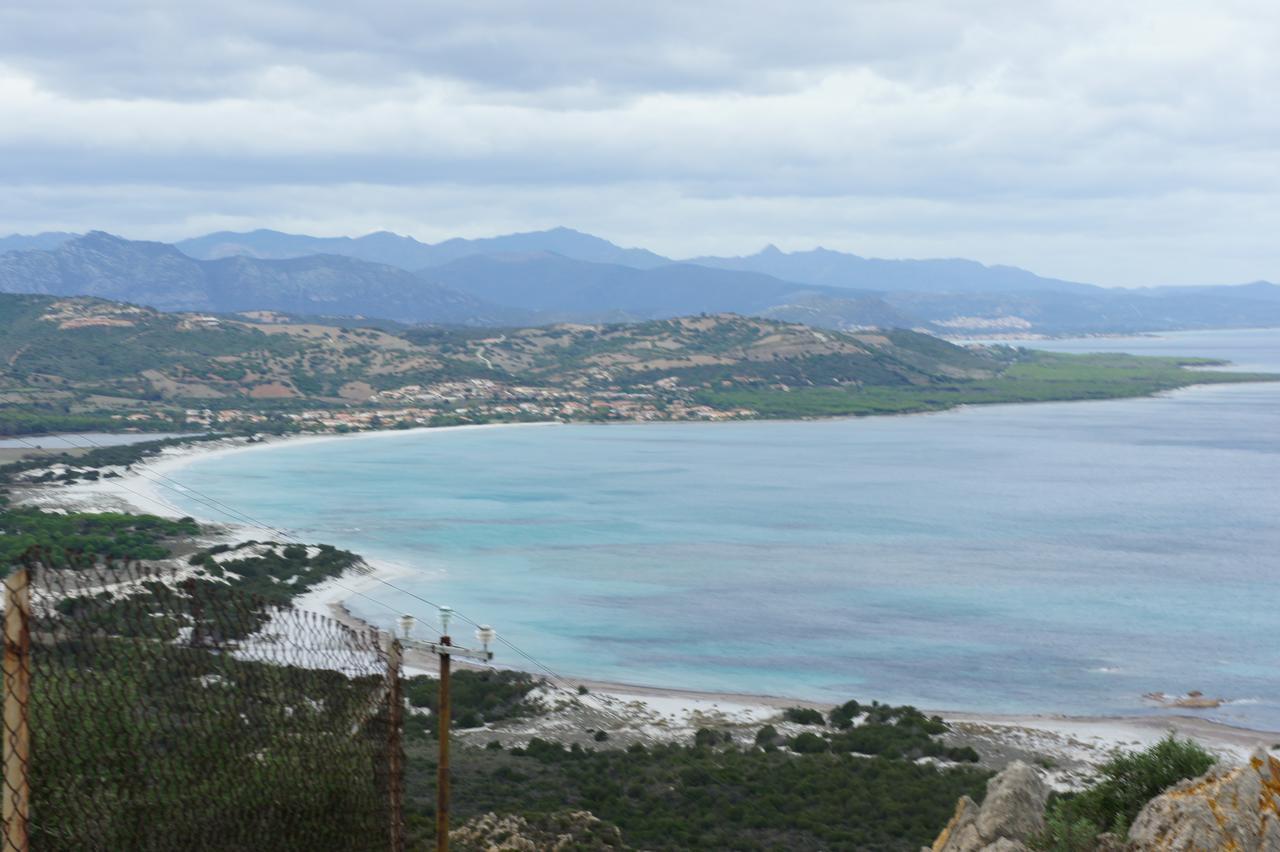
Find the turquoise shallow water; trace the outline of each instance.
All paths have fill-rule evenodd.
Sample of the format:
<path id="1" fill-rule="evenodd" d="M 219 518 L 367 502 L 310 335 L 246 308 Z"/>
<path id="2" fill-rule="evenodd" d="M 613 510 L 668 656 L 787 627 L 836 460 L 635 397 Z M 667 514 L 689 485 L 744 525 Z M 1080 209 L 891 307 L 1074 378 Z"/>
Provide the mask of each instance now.
<path id="1" fill-rule="evenodd" d="M 1143 692 L 1197 690 L 1235 700 L 1207 717 L 1280 731 L 1280 384 L 1194 388 L 1154 399 L 977 408 L 925 416 L 810 422 L 533 427 L 410 433 L 279 446 L 194 461 L 176 479 L 306 539 L 328 541 L 414 568 L 397 582 L 496 626 L 509 639 L 562 673 L 660 685 L 821 698 L 907 701 L 934 708 L 1012 712 L 1144 713 Z M 1198 333 L 1131 340 L 1056 341 L 1043 347 L 1077 352 L 1103 349 L 1227 357 L 1254 368 L 1280 370 L 1280 331 Z M 357 598 L 350 602 L 355 613 L 389 626 L 390 613 Z M 406 612 L 426 608 L 383 587 L 371 593 Z"/>

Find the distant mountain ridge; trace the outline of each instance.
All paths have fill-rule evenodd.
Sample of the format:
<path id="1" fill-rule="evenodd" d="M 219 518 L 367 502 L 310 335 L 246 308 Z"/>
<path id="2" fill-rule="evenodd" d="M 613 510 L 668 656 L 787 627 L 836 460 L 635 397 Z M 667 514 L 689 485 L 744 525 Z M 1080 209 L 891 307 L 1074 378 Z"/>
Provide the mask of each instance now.
<path id="1" fill-rule="evenodd" d="M 16 251 L 43 250 L 53 249 L 79 235 L 66 232 L 43 232 L 31 235 L 16 234 L 0 237 L 0 254 Z"/>
<path id="2" fill-rule="evenodd" d="M 900 260 L 867 258 L 822 248 L 786 253 L 771 245 L 753 255 L 742 257 L 697 257 L 687 262 L 711 267 L 764 273 L 787 280 L 814 285 L 882 291 L 943 292 L 1026 292 L 1031 290 L 1057 292 L 1085 292 L 1096 288 L 1091 285 L 1046 278 L 1016 267 L 1006 266 L 987 266 L 972 260 L 956 259 Z"/>
<path id="3" fill-rule="evenodd" d="M 474 240 L 450 240 L 433 246 L 385 232 L 358 238 L 320 238 L 269 231 L 214 234 L 184 242 L 187 252 L 163 243 L 127 240 L 97 231 L 83 236 L 52 234 L 5 238 L 15 248 L 0 254 L 0 292 L 92 295 L 135 302 L 167 310 L 215 311 L 272 310 L 311 316 L 356 316 L 402 322 L 490 326 L 580 322 L 631 322 L 703 313 L 732 312 L 838 330 L 902 327 L 950 336 L 1121 333 L 1219 327 L 1280 326 L 1280 287 L 1264 281 L 1234 286 L 1107 288 L 1041 277 L 1015 267 L 987 266 L 967 260 L 874 260 L 824 249 L 787 253 L 771 248 L 744 258 L 698 258 L 696 263 L 671 261 L 644 249 L 630 249 L 566 228 Z"/>
<path id="4" fill-rule="evenodd" d="M 48 249 L 0 255 L 0 292 L 91 296 L 138 303 L 164 310 L 227 312 L 269 310 L 308 315 L 377 317 L 411 323 L 486 325 L 522 325 L 560 321 L 617 322 L 667 318 L 686 314 L 729 312 L 755 314 L 806 296 L 820 295 L 822 290 L 784 282 L 762 274 L 719 270 L 676 263 L 647 269 L 577 260 L 546 252 L 469 256 L 415 273 L 400 268 L 338 255 L 313 255 L 284 259 L 263 259 L 234 255 L 214 260 L 197 260 L 168 244 L 127 240 L 98 231 Z M 881 324 L 891 318 L 892 310 L 873 295 L 863 295 L 867 313 L 849 327 Z"/>
<path id="5" fill-rule="evenodd" d="M 547 230 L 476 239 L 454 238 L 434 245 L 420 242 L 414 238 L 382 231 L 355 238 L 346 237 L 322 238 L 263 230 L 242 233 L 222 232 L 175 242 L 178 249 L 197 259 L 216 259 L 236 254 L 262 259 L 285 259 L 317 254 L 332 254 L 396 266 L 411 271 L 446 264 L 468 256 L 548 252 L 579 260 L 648 268 L 670 263 L 668 259 L 643 249 L 622 248 L 604 239 L 563 227 Z"/>
<path id="6" fill-rule="evenodd" d="M 295 258 L 313 254 L 333 254 L 396 266 L 411 271 L 442 266 L 471 256 L 553 254 L 574 260 L 644 269 L 680 264 L 766 275 L 796 284 L 861 290 L 931 292 L 1022 292 L 1027 290 L 1086 291 L 1091 285 L 1045 278 L 1012 266 L 990 266 L 964 259 L 899 260 L 868 258 L 823 248 L 787 253 L 771 245 L 753 255 L 738 257 L 699 257 L 678 261 L 641 248 L 624 248 L 606 240 L 564 227 L 476 239 L 454 238 L 434 245 L 384 231 L 357 237 L 322 238 L 264 230 L 241 233 L 221 232 L 177 242 L 175 246 L 196 259 L 216 259 L 238 254 L 261 259 Z"/>
<path id="7" fill-rule="evenodd" d="M 372 315 L 412 322 L 444 322 L 464 324 L 503 324 L 520 319 L 515 313 L 420 279 L 402 269 L 336 256 L 317 255 L 287 260 L 260 260 L 236 256 L 208 262 L 192 259 L 169 244 L 126 240 L 101 232 L 92 232 L 45 251 L 14 252 L 0 256 L 0 292 L 49 294 L 61 296 L 84 295 L 137 303 L 164 310 L 230 312 L 265 309 L 307 314 Z"/>
<path id="8" fill-rule="evenodd" d="M 858 325 L 880 324 L 895 312 L 875 294 L 807 287 L 759 273 L 712 269 L 691 264 L 673 263 L 649 269 L 580 261 L 547 252 L 516 255 L 474 255 L 418 273 L 422 278 L 489 302 L 511 306 L 551 319 L 596 322 L 628 321 L 727 311 L 744 314 L 762 314 L 778 306 L 814 297 L 861 297 L 864 301 Z M 893 315 L 893 319 L 909 324 L 907 316 Z"/>

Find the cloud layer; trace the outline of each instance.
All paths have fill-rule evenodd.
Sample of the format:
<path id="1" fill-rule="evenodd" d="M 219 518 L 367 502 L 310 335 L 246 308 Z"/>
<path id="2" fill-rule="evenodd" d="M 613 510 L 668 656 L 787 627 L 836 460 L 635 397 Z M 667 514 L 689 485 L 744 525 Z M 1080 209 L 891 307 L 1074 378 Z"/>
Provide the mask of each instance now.
<path id="1" fill-rule="evenodd" d="M 366 2 L 93 3 L 48 0 L 0 6 L 0 232 L 101 227 L 133 236 L 175 238 L 214 228 L 276 227 L 331 234 L 386 228 L 428 239 L 566 224 L 674 255 L 752 251 L 768 240 L 790 249 L 818 244 L 879 256 L 962 256 L 1027 266 L 1045 274 L 1111 284 L 1194 283 L 1280 277 L 1280 111 L 1273 106 L 1280 81 L 1280 6 L 1259 2 L 929 2 L 873 0 L 779 4 L 702 3 Z"/>

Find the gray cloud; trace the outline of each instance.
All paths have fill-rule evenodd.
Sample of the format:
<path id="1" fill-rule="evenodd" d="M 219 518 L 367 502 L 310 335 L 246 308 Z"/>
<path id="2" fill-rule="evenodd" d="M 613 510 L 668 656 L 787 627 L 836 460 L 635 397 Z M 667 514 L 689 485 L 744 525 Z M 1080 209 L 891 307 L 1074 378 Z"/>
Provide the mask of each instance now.
<path id="1" fill-rule="evenodd" d="M 177 237 L 210 227 L 292 227 L 330 234 L 387 226 L 425 238 L 567 224 L 675 254 L 752 250 L 767 239 L 796 249 L 818 243 L 874 255 L 963 255 L 1106 284 L 1280 278 L 1280 256 L 1273 244 L 1280 177 L 1280 113 L 1271 106 L 1280 76 L 1280 11 L 1272 4 L 1167 2 L 825 2 L 579 3 L 243 2 L 217 4 L 48 0 L 0 6 L 0 230 L 101 227 L 137 236 Z"/>

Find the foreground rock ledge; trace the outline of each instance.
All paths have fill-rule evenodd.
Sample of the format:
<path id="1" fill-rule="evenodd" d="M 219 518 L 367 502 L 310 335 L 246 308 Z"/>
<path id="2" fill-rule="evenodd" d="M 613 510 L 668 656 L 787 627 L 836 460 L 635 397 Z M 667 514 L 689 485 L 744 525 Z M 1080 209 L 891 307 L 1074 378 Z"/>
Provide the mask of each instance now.
<path id="1" fill-rule="evenodd" d="M 1022 761 L 1014 761 L 1003 771 L 988 781 L 986 797 L 981 808 L 968 796 L 961 796 L 954 816 L 932 846 L 932 852 L 1017 852 L 1028 849 L 1025 842 L 1044 830 L 1044 812 L 1049 790 L 1037 771 Z"/>
<path id="2" fill-rule="evenodd" d="M 1259 748 L 1242 767 L 1216 766 L 1203 776 L 1176 785 L 1148 803 L 1137 816 L 1129 832 L 1129 850 L 1167 850 L 1174 852 L 1188 850 L 1224 850 L 1280 852 L 1280 762 Z"/>
<path id="3" fill-rule="evenodd" d="M 1175 785 L 1146 804 L 1136 817 L 1125 841 L 1106 834 L 1099 837 L 1097 849 L 1130 852 L 1207 852 L 1214 849 L 1235 852 L 1280 852 L 1280 761 L 1259 748 L 1243 766 L 1218 765 L 1200 777 Z M 1033 838 L 1044 830 L 1044 812 L 1048 790 L 1036 769 L 1017 761 L 989 781 L 987 795 L 981 808 L 966 795 L 958 801 L 955 814 L 931 847 L 931 852 L 1025 852 Z"/>

